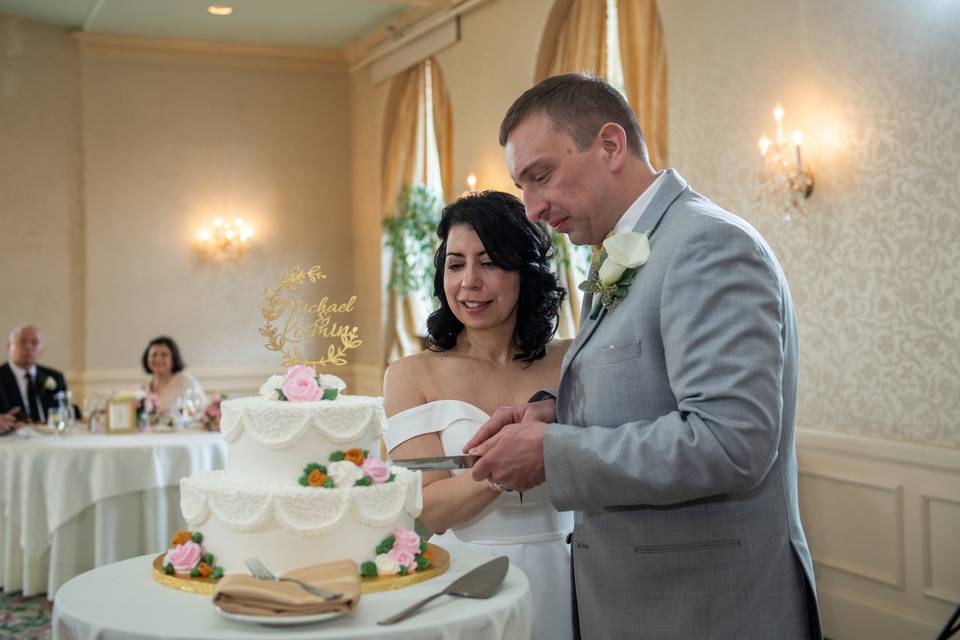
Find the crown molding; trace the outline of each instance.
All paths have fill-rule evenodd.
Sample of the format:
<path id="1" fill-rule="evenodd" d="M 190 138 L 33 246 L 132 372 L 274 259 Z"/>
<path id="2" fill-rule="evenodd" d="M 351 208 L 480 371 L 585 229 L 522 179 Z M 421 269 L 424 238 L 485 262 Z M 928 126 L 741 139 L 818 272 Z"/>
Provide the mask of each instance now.
<path id="1" fill-rule="evenodd" d="M 203 55 L 299 63 L 341 66 L 345 67 L 347 59 L 341 50 L 306 47 L 229 43 L 187 39 L 161 38 L 83 32 L 75 31 L 73 36 L 82 50 L 93 52 L 151 53 Z"/>
<path id="2" fill-rule="evenodd" d="M 442 8 L 437 9 L 437 4 L 429 4 L 425 6 L 416 6 L 398 15 L 384 25 L 373 30 L 355 40 L 343 50 L 345 57 L 349 63 L 351 72 L 356 72 L 446 23 L 454 20 L 459 16 L 491 0 L 451 0 Z"/>

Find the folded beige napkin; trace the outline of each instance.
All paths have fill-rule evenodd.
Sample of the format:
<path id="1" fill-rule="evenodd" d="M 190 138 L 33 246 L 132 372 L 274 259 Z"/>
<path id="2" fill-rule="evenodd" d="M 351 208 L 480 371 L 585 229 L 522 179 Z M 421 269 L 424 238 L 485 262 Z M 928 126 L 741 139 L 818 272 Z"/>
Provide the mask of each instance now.
<path id="1" fill-rule="evenodd" d="M 359 602 L 361 591 L 361 580 L 357 564 L 349 559 L 298 568 L 282 575 L 299 579 L 322 588 L 342 593 L 341 598 L 328 601 L 310 593 L 295 583 L 283 581 L 274 582 L 255 578 L 249 575 L 237 574 L 226 575 L 220 581 L 215 591 L 213 601 L 215 605 L 230 613 L 265 616 L 304 616 L 345 610 L 353 612 Z"/>

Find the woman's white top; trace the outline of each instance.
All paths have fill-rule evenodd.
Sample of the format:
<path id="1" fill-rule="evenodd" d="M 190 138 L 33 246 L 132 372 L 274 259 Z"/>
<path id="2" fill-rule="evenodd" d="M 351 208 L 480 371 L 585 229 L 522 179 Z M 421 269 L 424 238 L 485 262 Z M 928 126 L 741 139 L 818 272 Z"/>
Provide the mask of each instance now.
<path id="1" fill-rule="evenodd" d="M 574 526 L 572 512 L 558 512 L 549 501 L 546 484 L 523 493 L 521 504 L 519 492 L 503 493 L 470 521 L 430 540 L 455 554 L 458 545 L 494 557 L 505 554 L 528 575 L 533 603 L 533 640 L 563 640 L 572 638 L 569 551 L 565 538 Z M 444 455 L 460 455 L 465 444 L 490 417 L 475 405 L 459 400 L 438 400 L 406 410 L 388 418 L 384 442 L 389 451 L 411 438 L 429 433 L 439 433 Z M 466 473 L 470 470 L 454 470 L 453 474 Z"/>
<path id="2" fill-rule="evenodd" d="M 198 380 L 191 374 L 186 371 L 181 371 L 174 374 L 164 388 L 158 393 L 152 389 L 153 384 L 152 379 L 146 383 L 147 392 L 157 393 L 157 414 L 161 416 L 177 414 L 177 403 L 178 397 L 185 402 L 189 399 L 197 412 L 202 411 L 207 404 L 207 398 Z"/>
<path id="3" fill-rule="evenodd" d="M 460 541 L 482 544 L 507 544 L 564 539 L 573 527 L 572 513 L 557 511 L 549 501 L 545 483 L 523 494 L 522 503 L 518 492 L 504 493 L 470 521 L 453 529 Z M 459 400 L 438 400 L 403 411 L 389 418 L 387 432 L 384 439 L 388 452 L 408 439 L 429 433 L 439 432 L 444 455 L 460 455 L 465 444 L 490 417 L 475 405 Z M 454 475 L 470 471 L 465 469 L 453 471 Z"/>

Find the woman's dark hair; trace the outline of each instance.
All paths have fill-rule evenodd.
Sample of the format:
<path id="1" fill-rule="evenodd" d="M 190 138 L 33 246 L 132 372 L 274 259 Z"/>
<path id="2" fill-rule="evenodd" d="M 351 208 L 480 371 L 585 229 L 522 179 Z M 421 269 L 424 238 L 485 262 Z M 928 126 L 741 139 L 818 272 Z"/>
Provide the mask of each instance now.
<path id="1" fill-rule="evenodd" d="M 545 355 L 546 345 L 555 334 L 559 307 L 566 293 L 551 268 L 554 251 L 550 238 L 542 226 L 526 219 L 523 202 L 510 194 L 496 191 L 485 191 L 464 196 L 444 208 L 437 231 L 441 243 L 435 254 L 434 296 L 439 300 L 439 307 L 427 319 L 427 344 L 432 350 L 445 351 L 453 348 L 463 327 L 450 308 L 444 290 L 444 275 L 448 233 L 454 225 L 467 225 L 475 231 L 491 261 L 499 268 L 519 273 L 520 285 L 513 342 L 518 352 L 513 358 L 529 364 Z"/>
<path id="2" fill-rule="evenodd" d="M 183 370 L 185 366 L 176 343 L 173 339 L 167 336 L 158 336 L 150 341 L 143 353 L 142 358 L 142 365 L 146 373 L 153 374 L 148 365 L 148 355 L 151 347 L 158 345 L 166 346 L 170 350 L 172 358 L 172 373 L 177 373 Z"/>

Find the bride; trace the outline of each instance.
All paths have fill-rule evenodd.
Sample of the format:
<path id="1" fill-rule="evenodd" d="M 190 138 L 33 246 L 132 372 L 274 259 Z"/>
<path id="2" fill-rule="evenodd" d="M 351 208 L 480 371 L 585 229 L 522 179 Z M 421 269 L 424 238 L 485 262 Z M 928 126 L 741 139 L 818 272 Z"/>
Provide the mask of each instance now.
<path id="1" fill-rule="evenodd" d="M 551 341 L 563 292 L 550 268 L 552 243 L 543 228 L 526 219 L 522 202 L 510 195 L 496 191 L 465 196 L 445 208 L 437 231 L 441 244 L 435 256 L 434 294 L 441 304 L 428 320 L 428 349 L 393 363 L 385 373 L 384 392 L 388 426 L 384 440 L 393 459 L 461 454 L 463 446 L 496 408 L 526 402 L 537 390 L 556 388 L 567 341 Z M 571 638 L 569 553 L 565 538 L 573 525 L 571 512 L 558 513 L 549 502 L 545 484 L 521 495 L 482 481 L 474 481 L 467 472 L 423 471 L 423 509 L 420 521 L 435 534 L 430 540 L 448 549 L 465 548 L 491 556 L 506 555 L 525 572 L 530 582 L 533 605 L 533 637 L 553 640 Z"/>

